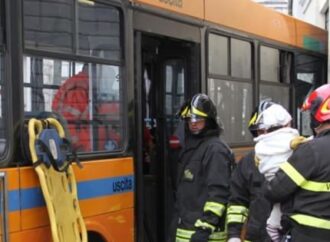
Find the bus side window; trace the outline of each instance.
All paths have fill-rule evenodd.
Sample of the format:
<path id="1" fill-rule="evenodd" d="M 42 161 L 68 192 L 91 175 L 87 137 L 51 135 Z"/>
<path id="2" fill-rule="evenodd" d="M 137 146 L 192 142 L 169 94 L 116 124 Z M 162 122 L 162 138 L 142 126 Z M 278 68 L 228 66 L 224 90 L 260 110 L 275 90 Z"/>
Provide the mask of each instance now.
<path id="1" fill-rule="evenodd" d="M 67 121 L 72 143 L 75 149 L 82 152 L 99 151 L 105 150 L 108 151 L 113 151 L 120 148 L 120 133 L 114 128 L 119 126 L 119 110 L 120 106 L 119 99 L 112 95 L 113 91 L 112 89 L 114 77 L 116 73 L 107 72 L 104 70 L 113 70 L 112 66 L 88 64 L 84 64 L 81 71 L 67 79 L 59 88 L 55 95 L 52 105 L 52 110 L 62 115 Z M 103 80 L 107 81 L 102 85 Z"/>

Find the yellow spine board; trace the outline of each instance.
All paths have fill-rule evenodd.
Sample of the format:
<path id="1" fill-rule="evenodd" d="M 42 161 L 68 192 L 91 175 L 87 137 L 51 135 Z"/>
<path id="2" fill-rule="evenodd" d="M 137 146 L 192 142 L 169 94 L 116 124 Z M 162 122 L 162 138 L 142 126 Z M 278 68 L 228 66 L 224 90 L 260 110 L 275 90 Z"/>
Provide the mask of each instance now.
<path id="1" fill-rule="evenodd" d="M 87 242 L 87 231 L 80 210 L 77 194 L 76 182 L 71 164 L 66 172 L 58 172 L 51 166 L 48 168 L 42 163 L 35 167 L 40 183 L 46 204 L 50 220 L 51 231 L 53 239 L 53 242 Z M 33 163 L 38 162 L 38 157 L 35 148 L 35 142 L 39 135 L 43 129 L 42 121 L 35 119 L 31 119 L 28 124 L 29 140 L 29 147 Z M 61 138 L 65 138 L 65 133 L 63 127 L 56 119 L 48 118 L 47 120 L 49 124 L 55 128 Z"/>

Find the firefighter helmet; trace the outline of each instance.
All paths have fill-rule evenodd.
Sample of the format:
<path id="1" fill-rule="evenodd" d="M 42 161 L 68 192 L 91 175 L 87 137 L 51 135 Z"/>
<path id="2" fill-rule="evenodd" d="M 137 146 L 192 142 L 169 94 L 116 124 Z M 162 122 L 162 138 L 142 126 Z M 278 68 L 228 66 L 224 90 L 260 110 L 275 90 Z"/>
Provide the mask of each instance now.
<path id="1" fill-rule="evenodd" d="M 184 114 L 185 118 L 189 118 L 193 120 L 196 119 L 203 118 L 212 120 L 216 121 L 217 113 L 216 108 L 214 104 L 210 98 L 205 94 L 197 94 L 195 95 L 194 95 L 190 102 L 190 105 L 188 105 L 185 113 Z"/>
<path id="2" fill-rule="evenodd" d="M 330 84 L 326 84 L 319 87 L 312 92 L 307 98 L 304 103 L 301 110 L 305 111 L 309 110 L 311 115 L 311 126 L 312 128 L 316 128 L 318 126 L 322 123 L 328 121 L 330 121 Z"/>
<path id="3" fill-rule="evenodd" d="M 249 130 L 253 136 L 254 137 L 258 136 L 257 135 L 257 130 L 261 129 L 259 128 L 260 124 L 257 121 L 259 116 L 260 116 L 262 112 L 275 103 L 271 102 L 273 101 L 266 100 L 262 100 L 252 113 L 250 118 L 248 126 Z"/>
<path id="4" fill-rule="evenodd" d="M 269 101 L 266 100 L 261 102 L 256 109 L 256 110 L 252 115 L 249 124 L 249 129 L 253 136 L 256 137 L 257 135 L 257 131 L 260 130 L 264 130 L 268 132 L 270 132 L 289 124 L 292 119 L 291 115 L 288 112 L 285 108 L 280 105 L 273 102 Z"/>

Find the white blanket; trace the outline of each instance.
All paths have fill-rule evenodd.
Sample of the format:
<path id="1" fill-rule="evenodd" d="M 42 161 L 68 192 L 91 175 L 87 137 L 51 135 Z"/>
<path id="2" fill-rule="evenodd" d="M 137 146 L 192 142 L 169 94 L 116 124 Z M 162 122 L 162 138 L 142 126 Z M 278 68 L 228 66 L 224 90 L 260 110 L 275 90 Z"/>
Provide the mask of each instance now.
<path id="1" fill-rule="evenodd" d="M 265 175 L 265 178 L 269 181 L 272 179 L 282 163 L 286 162 L 289 157 L 291 156 L 292 152 L 290 145 L 291 140 L 299 135 L 297 130 L 289 127 L 285 127 L 263 135 L 261 135 L 254 139 L 256 143 L 255 148 L 255 152 L 256 156 L 260 162 L 258 168 L 261 173 Z"/>

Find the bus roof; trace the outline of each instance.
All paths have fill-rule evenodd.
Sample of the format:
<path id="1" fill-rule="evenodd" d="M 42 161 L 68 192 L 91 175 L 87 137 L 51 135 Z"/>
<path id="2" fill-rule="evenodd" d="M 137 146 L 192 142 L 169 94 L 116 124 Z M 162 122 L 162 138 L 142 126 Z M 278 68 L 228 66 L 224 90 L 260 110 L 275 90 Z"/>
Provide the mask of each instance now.
<path id="1" fill-rule="evenodd" d="M 221 25 L 222 26 L 258 36 L 292 46 L 298 47 L 326 54 L 328 37 L 327 31 L 287 15 L 280 13 L 249 0 L 161 0 L 130 0 L 136 4 L 148 5 L 195 18 L 203 21 Z"/>

